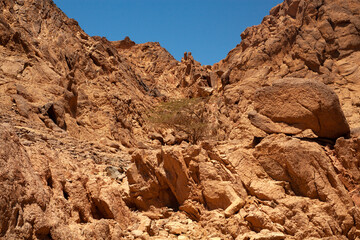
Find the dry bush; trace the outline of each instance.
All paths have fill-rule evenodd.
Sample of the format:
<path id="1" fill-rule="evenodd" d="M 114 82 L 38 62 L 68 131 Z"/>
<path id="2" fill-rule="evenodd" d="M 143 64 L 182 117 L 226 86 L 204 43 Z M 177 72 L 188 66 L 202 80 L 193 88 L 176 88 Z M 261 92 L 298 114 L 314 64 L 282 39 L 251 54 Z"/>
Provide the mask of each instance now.
<path id="1" fill-rule="evenodd" d="M 167 102 L 161 104 L 155 108 L 153 110 L 149 115 L 148 120 L 154 125 L 172 129 L 183 132 L 187 134 L 191 143 L 196 144 L 200 140 L 206 137 L 210 132 L 208 120 L 209 115 L 207 111 L 206 106 L 207 99 L 199 98 L 194 98 L 190 99 L 184 99 L 174 100 Z"/>

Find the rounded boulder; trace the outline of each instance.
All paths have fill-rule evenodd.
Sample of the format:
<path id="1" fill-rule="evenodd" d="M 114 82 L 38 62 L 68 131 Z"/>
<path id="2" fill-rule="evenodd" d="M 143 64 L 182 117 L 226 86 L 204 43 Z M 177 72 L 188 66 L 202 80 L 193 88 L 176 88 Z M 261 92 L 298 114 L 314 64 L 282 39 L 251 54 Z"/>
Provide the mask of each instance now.
<path id="1" fill-rule="evenodd" d="M 255 110 L 248 115 L 252 124 L 268 133 L 274 133 L 297 134 L 307 129 L 311 129 L 318 137 L 329 138 L 335 139 L 339 137 L 348 135 L 350 131 L 349 126 L 340 105 L 339 99 L 335 92 L 328 86 L 320 82 L 314 80 L 306 79 L 289 78 L 276 81 L 272 86 L 263 87 L 255 92 L 254 99 L 254 106 Z"/>

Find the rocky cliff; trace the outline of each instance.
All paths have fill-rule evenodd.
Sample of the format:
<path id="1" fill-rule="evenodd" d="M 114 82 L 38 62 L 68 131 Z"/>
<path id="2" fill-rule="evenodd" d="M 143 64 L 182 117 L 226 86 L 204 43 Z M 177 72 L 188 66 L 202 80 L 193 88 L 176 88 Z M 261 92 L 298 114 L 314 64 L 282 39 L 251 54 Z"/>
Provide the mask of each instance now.
<path id="1" fill-rule="evenodd" d="M 88 36 L 73 19 L 69 19 L 51 0 L 0 0 L 0 212 L 0 239 L 265 239 L 360 239 L 360 137 L 360 63 L 360 3 L 356 0 L 287 0 L 272 9 L 260 25 L 248 28 L 241 34 L 242 40 L 222 61 L 211 66 L 203 66 L 187 52 L 179 63 L 158 43 L 136 44 L 128 38 L 110 43 L 106 38 Z M 188 98 L 205 100 L 202 106 L 211 132 L 194 143 L 182 128 L 154 126 L 148 116 L 151 109 L 165 102 Z"/>

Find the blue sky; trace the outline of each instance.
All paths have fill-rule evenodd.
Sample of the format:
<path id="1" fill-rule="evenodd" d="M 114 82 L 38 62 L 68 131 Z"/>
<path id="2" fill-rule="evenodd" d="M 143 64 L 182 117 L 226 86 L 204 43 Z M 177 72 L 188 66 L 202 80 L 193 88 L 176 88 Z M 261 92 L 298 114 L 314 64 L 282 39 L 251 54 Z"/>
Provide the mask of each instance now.
<path id="1" fill-rule="evenodd" d="M 241 41 L 240 35 L 247 27 L 260 24 L 264 16 L 268 15 L 271 8 L 282 2 L 282 0 L 53 0 L 69 17 L 77 20 L 86 33 L 92 36 L 103 36 L 110 40 L 121 40 L 128 36 L 137 43 L 152 42 L 158 42 L 170 52 L 179 61 L 185 51 L 191 52 L 195 59 L 204 65 L 213 64 L 226 57 L 227 53 Z"/>

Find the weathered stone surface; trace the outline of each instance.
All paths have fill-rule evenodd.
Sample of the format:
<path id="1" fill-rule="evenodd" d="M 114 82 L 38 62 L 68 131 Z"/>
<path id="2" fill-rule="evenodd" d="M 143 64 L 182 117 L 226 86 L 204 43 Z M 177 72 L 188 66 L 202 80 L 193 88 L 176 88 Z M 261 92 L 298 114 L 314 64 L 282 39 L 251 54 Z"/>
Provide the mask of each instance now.
<path id="1" fill-rule="evenodd" d="M 28 156 L 25 150 L 22 146 L 15 132 L 11 129 L 10 125 L 2 125 L 0 127 L 0 152 L 1 170 L 0 174 L 1 178 L 1 202 L 0 236 L 10 239 L 19 237 L 24 238 L 32 238 L 34 233 L 40 235 L 47 235 L 49 232 L 49 228 L 46 224 L 46 220 L 45 211 L 50 201 L 50 193 L 39 176 L 35 174 Z M 40 230 L 45 222 L 45 230 Z M 15 229 L 17 229 L 17 234 Z"/>
<path id="2" fill-rule="evenodd" d="M 276 200 L 281 199 L 286 197 L 285 191 L 284 187 L 285 187 L 283 182 L 273 181 L 272 181 L 268 179 L 253 179 L 248 187 L 248 191 L 254 196 L 262 200 Z"/>
<path id="3" fill-rule="evenodd" d="M 357 84 L 359 77 L 359 52 L 356 46 L 359 39 L 358 31 L 354 30 L 359 24 L 354 15 L 358 15 L 359 9 L 359 3 L 355 1 L 349 1 L 343 2 L 339 0 L 331 1 L 303 1 L 285 1 L 272 9 L 269 16 L 265 17 L 260 25 L 247 28 L 241 35 L 242 41 L 231 51 L 225 59 L 212 67 L 213 71 L 222 74 L 224 94 L 223 99 L 230 105 L 222 107 L 222 112 L 228 114 L 231 121 L 236 121 L 240 123 L 244 115 L 251 114 L 253 118 L 267 130 L 297 133 L 298 129 L 280 123 L 276 124 L 269 123 L 269 119 L 251 112 L 252 107 L 247 108 L 248 102 L 252 100 L 256 91 L 261 87 L 271 85 L 275 80 L 283 78 L 297 78 L 312 79 L 324 83 L 334 90 L 340 99 L 340 103 L 351 129 L 359 127 L 359 113 L 352 107 L 356 104 L 360 89 Z M 261 135 L 248 126 L 242 127 L 257 136 Z M 227 131 L 238 131 L 230 126 Z M 239 141 L 245 136 L 238 136 Z M 347 90 L 348 86 L 352 90 Z M 231 125 L 230 121 L 227 125 Z"/>
<path id="4" fill-rule="evenodd" d="M 166 180 L 166 175 L 162 175 L 157 168 L 157 157 L 148 153 L 142 152 L 134 153 L 133 158 L 134 164 L 131 165 L 126 173 L 127 175 L 129 186 L 130 201 L 139 209 L 148 210 L 151 205 L 157 207 L 162 207 L 167 206 L 176 208 L 178 206 L 178 202 L 176 197 L 172 191 Z"/>
<path id="5" fill-rule="evenodd" d="M 257 113 L 249 116 L 253 124 L 263 130 L 269 133 L 279 133 L 296 134 L 303 130 L 310 129 L 319 137 L 332 138 L 336 138 L 348 135 L 350 131 L 349 126 L 343 113 L 337 96 L 331 89 L 324 84 L 313 80 L 299 79 L 284 79 L 276 82 L 271 86 L 260 89 L 255 93 L 254 102 L 254 106 Z"/>
<path id="6" fill-rule="evenodd" d="M 262 230 L 258 233 L 253 232 L 244 234 L 237 237 L 236 240 L 243 240 L 247 239 L 256 240 L 281 240 L 286 239 L 286 235 L 280 232 L 272 232 L 268 230 L 264 229 L 265 230 Z"/>
<path id="7" fill-rule="evenodd" d="M 349 139 L 339 138 L 335 145 L 334 153 L 330 156 L 333 164 L 338 173 L 339 178 L 350 193 L 350 195 L 357 206 L 360 206 L 359 182 L 360 180 L 359 163 L 360 157 L 359 152 L 360 154 L 360 143 L 359 138 L 355 138 Z"/>
<path id="8" fill-rule="evenodd" d="M 190 194 L 191 189 L 192 181 L 189 176 L 188 170 L 184 160 L 182 154 L 174 149 L 163 149 L 159 161 L 160 173 L 164 178 L 170 188 L 175 196 L 177 200 L 180 205 L 184 203 L 184 201 L 188 199 Z"/>
<path id="9" fill-rule="evenodd" d="M 124 39 L 124 40 L 119 41 L 115 41 L 113 42 L 114 46 L 118 49 L 128 49 L 134 46 L 135 46 L 135 42 L 131 40 L 127 35 Z"/>
<path id="10" fill-rule="evenodd" d="M 117 228 L 121 232 L 128 224 L 131 214 L 122 199 L 122 195 L 117 183 L 107 179 L 93 177 L 90 173 L 94 166 L 86 163 L 90 172 L 86 173 L 87 177 L 80 173 L 78 163 L 73 162 L 64 155 L 61 162 L 54 163 L 49 150 L 45 156 L 41 139 L 37 139 L 38 132 L 27 133 L 27 138 L 32 141 L 37 141 L 37 146 L 32 145 L 30 149 L 25 150 L 23 143 L 17 136 L 21 128 L 13 128 L 7 124 L 0 124 L 0 131 L 0 154 L 2 174 L 1 189 L 3 195 L 1 203 L 1 237 L 8 239 L 46 239 L 50 238 L 63 239 L 71 238 L 82 239 L 87 239 L 93 236 L 108 235 Z M 66 170 L 69 166 L 73 166 L 71 175 Z M 66 229 L 72 233 L 61 234 Z M 100 234 L 100 229 L 105 232 Z M 92 229 L 98 229 L 92 233 Z"/>
<path id="11" fill-rule="evenodd" d="M 237 183 L 235 179 L 236 173 L 224 172 L 221 171 L 221 164 L 216 165 L 207 159 L 204 150 L 193 148 L 165 147 L 159 152 L 136 152 L 133 158 L 134 163 L 127 172 L 130 188 L 130 201 L 141 209 L 147 210 L 152 205 L 160 207 L 178 207 L 189 215 L 192 219 L 199 220 L 202 212 L 205 208 L 210 210 L 219 209 L 225 210 L 225 215 L 229 217 L 238 212 L 244 206 L 245 202 L 242 198 L 246 197 L 246 192 L 242 185 L 241 181 Z M 211 176 L 218 176 L 214 181 Z M 216 156 L 212 153 L 212 157 Z"/>
<path id="12" fill-rule="evenodd" d="M 110 43 L 106 38 L 88 36 L 73 19 L 69 19 L 49 0 L 2 0 L 0 4 L 0 173 L 2 180 L 0 186 L 0 238 L 9 239 L 256 239 L 356 239 L 360 237 L 359 151 L 360 103 L 359 2 L 352 0 L 315 1 L 305 0 L 287 0 L 272 9 L 260 25 L 248 28 L 241 36 L 243 40 L 223 60 L 212 66 L 203 66 L 187 51 L 179 62 L 158 43 L 136 44 L 128 38 Z M 153 128 L 146 120 L 146 112 L 161 101 L 188 97 L 207 97 L 206 108 L 213 135 L 196 145 L 187 142 L 183 132 L 172 129 Z M 323 138 L 338 138 L 334 147 L 334 140 L 317 139 L 314 133 Z M 350 132 L 346 120 L 350 126 L 351 139 L 340 138 Z M 297 134 L 292 137 L 268 133 Z M 276 79 L 287 79 L 284 84 L 276 83 Z"/>
<path id="13" fill-rule="evenodd" d="M 225 181 L 219 182 L 221 181 L 206 181 L 203 183 L 204 187 L 203 193 L 206 203 L 206 204 L 210 210 L 216 209 L 220 208 L 224 210 L 228 208 L 231 204 L 239 199 L 239 196 L 234 190 L 231 186 L 231 183 Z"/>
<path id="14" fill-rule="evenodd" d="M 271 135 L 263 140 L 256 148 L 255 156 L 269 176 L 273 179 L 279 181 L 285 181 L 290 183 L 291 188 L 296 195 L 316 199 L 333 204 L 337 206 L 334 210 L 338 216 L 343 216 L 344 222 L 337 222 L 343 229 L 343 231 L 348 231 L 352 223 L 351 218 L 347 209 L 350 209 L 353 203 L 344 186 L 339 179 L 329 158 L 318 144 L 303 141 L 282 135 Z"/>

